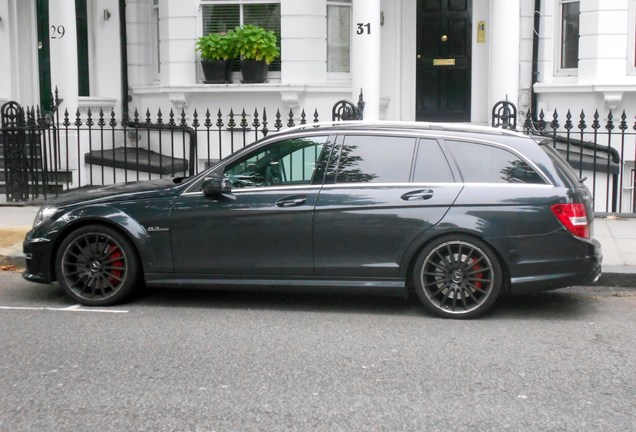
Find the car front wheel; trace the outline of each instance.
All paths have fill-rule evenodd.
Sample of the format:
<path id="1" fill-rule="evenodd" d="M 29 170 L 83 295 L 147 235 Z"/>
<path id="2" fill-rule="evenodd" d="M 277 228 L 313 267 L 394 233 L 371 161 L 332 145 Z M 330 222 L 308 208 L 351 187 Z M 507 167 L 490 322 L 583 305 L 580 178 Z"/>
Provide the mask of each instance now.
<path id="1" fill-rule="evenodd" d="M 503 279 L 501 266 L 496 256 L 484 242 L 468 236 L 457 235 L 438 238 L 425 247 L 417 259 L 414 270 L 414 283 L 417 295 L 426 308 L 436 315 L 446 318 L 472 318 L 482 314 L 491 307 L 500 293 Z"/>
<path id="2" fill-rule="evenodd" d="M 138 278 L 138 260 L 135 252 L 129 240 L 116 230 L 105 226 L 97 225 L 90 225 L 78 229 L 69 234 L 59 247 L 56 259 L 56 273 L 61 286 L 70 297 L 81 304 L 91 306 L 105 306 L 115 304 L 124 300 L 132 293 Z"/>

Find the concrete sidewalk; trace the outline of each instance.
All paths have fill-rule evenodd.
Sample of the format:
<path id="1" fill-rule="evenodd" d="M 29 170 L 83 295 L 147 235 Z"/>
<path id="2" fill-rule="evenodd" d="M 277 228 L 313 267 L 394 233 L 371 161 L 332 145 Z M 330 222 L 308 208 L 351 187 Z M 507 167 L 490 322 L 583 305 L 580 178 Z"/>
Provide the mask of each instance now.
<path id="1" fill-rule="evenodd" d="M 636 218 L 624 218 L 613 216 L 597 217 L 594 224 L 594 237 L 601 242 L 603 250 L 603 275 L 598 284 L 605 286 L 636 287 Z M 38 208 L 34 206 L 18 206 L 0 205 L 0 265 L 14 265 L 18 267 L 24 267 L 24 256 L 22 252 L 22 241 L 26 232 L 30 229 Z"/>

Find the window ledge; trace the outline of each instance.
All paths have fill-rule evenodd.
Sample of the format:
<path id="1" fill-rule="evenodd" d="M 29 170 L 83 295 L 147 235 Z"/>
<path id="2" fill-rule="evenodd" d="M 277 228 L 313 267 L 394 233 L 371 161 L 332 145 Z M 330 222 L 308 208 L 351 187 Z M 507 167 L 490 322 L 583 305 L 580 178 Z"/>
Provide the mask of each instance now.
<path id="1" fill-rule="evenodd" d="M 322 92 L 326 93 L 335 92 L 350 91 L 351 87 L 350 83 L 339 83 L 315 85 L 304 85 L 286 84 L 271 82 L 272 83 L 252 84 L 237 83 L 223 84 L 200 84 L 178 85 L 157 85 L 139 86 L 133 87 L 133 93 L 138 94 L 157 94 L 182 93 L 186 94 L 197 93 L 225 93 L 229 92 L 242 93 L 264 93 L 287 92 L 313 92 L 318 93 Z"/>
<path id="2" fill-rule="evenodd" d="M 636 92 L 636 82 L 632 83 L 614 84 L 591 84 L 569 83 L 538 83 L 533 86 L 536 93 L 587 93 L 596 92 L 600 93 L 617 92 Z"/>
<path id="3" fill-rule="evenodd" d="M 98 112 L 100 108 L 105 112 L 109 113 L 114 110 L 117 103 L 117 99 L 113 98 L 105 97 L 96 97 L 88 96 L 90 97 L 80 96 L 78 99 L 78 107 L 81 112 L 87 112 L 89 108 L 92 113 Z"/>

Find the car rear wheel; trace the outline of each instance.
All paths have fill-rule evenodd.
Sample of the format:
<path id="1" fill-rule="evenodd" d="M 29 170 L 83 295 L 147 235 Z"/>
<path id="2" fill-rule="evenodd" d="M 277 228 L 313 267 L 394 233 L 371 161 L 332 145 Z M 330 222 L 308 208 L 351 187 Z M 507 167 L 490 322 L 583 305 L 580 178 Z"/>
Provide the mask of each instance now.
<path id="1" fill-rule="evenodd" d="M 56 257 L 56 273 L 61 286 L 70 297 L 81 304 L 91 306 L 105 306 L 115 304 L 124 300 L 132 293 L 138 278 L 138 260 L 134 249 L 129 240 L 117 231 L 109 227 L 98 225 L 90 225 L 78 229 L 70 234 L 61 244 Z"/>
<path id="2" fill-rule="evenodd" d="M 455 235 L 437 239 L 425 247 L 416 262 L 414 270 L 414 283 L 417 295 L 426 308 L 438 316 L 449 318 L 472 318 L 482 314 L 491 307 L 500 293 L 503 279 L 501 266 L 496 256 L 485 243 L 469 236 Z"/>

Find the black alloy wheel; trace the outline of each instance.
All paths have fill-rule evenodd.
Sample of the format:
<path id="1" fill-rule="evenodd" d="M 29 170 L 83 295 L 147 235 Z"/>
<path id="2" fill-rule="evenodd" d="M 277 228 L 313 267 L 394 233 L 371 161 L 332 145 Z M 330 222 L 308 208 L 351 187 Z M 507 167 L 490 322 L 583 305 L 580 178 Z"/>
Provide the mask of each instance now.
<path id="1" fill-rule="evenodd" d="M 119 303 L 125 299 L 132 293 L 138 278 L 138 260 L 135 252 L 128 239 L 114 229 L 99 225 L 91 225 L 80 228 L 69 235 L 62 243 L 58 251 L 56 259 L 56 271 L 58 280 L 65 291 L 71 298 L 84 305 L 93 306 L 105 306 Z"/>
<path id="2" fill-rule="evenodd" d="M 467 236 L 458 235 L 436 239 L 424 248 L 415 265 L 414 282 L 417 294 L 423 304 L 433 313 L 444 318 L 472 318 L 480 315 L 490 308 L 500 293 L 502 284 L 502 270 L 498 259 L 488 246 L 479 240 Z"/>

